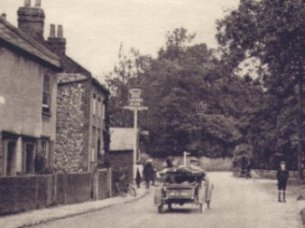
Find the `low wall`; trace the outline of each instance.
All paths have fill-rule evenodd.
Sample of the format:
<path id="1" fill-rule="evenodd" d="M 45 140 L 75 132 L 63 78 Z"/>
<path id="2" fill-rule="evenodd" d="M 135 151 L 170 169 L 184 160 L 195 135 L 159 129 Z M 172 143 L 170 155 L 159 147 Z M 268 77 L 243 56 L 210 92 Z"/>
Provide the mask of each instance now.
<path id="1" fill-rule="evenodd" d="M 232 158 L 215 158 L 201 157 L 200 160 L 200 164 L 203 169 L 207 171 L 232 171 Z"/>
<path id="2" fill-rule="evenodd" d="M 103 199 L 111 196 L 111 171 L 107 170 L 103 170 L 96 172 L 97 179 L 93 180 L 93 173 L 60 174 L 48 175 L 31 176 L 9 177 L 0 177 L 0 215 L 19 212 L 34 209 L 48 207 L 53 205 L 78 203 L 94 199 Z M 94 185 L 98 188 L 93 188 Z"/>
<path id="3" fill-rule="evenodd" d="M 269 179 L 276 179 L 277 170 L 252 170 L 251 173 L 253 177 Z M 297 179 L 298 177 L 298 172 L 296 171 L 289 171 L 289 178 L 293 179 Z"/>
<path id="4" fill-rule="evenodd" d="M 52 194 L 53 192 L 51 188 L 52 182 L 52 175 L 48 175 L 44 176 L 38 176 L 16 177 L 4 177 L 0 178 L 0 214 L 5 214 L 23 211 L 33 209 L 40 208 L 52 205 L 52 199 L 54 198 Z"/>
<path id="5" fill-rule="evenodd" d="M 199 160 L 200 165 L 204 170 L 209 171 L 232 171 L 232 158 L 216 158 L 200 157 Z M 165 163 L 165 159 L 159 158 L 154 158 L 153 161 L 154 166 L 158 169 L 156 170 L 161 170 L 166 165 Z M 174 157 L 174 164 L 177 165 L 182 165 L 183 163 L 183 157 Z"/>
<path id="6" fill-rule="evenodd" d="M 92 174 L 90 173 L 77 173 L 75 174 L 68 174 L 66 179 L 67 183 L 66 194 L 66 204 L 69 204 L 82 202 L 87 201 L 92 199 L 92 183 L 93 185 L 92 178 Z"/>
<path id="7" fill-rule="evenodd" d="M 277 170 L 258 170 L 254 169 L 252 170 L 251 171 L 251 176 L 252 178 L 265 179 L 276 179 L 276 176 Z M 289 171 L 289 177 L 288 182 L 291 183 L 297 183 L 298 181 L 298 172 L 296 171 Z M 240 171 L 239 169 L 235 169 L 234 171 L 233 169 L 233 176 L 238 177 L 240 177 Z"/>

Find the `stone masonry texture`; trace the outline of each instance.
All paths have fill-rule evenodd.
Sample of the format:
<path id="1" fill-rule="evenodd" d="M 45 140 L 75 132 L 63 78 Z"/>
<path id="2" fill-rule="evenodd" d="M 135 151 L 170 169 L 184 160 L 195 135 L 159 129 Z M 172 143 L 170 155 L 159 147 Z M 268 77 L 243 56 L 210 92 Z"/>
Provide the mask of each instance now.
<path id="1" fill-rule="evenodd" d="M 88 92 L 90 84 L 86 81 L 72 83 L 59 85 L 58 87 L 57 106 L 58 104 L 57 112 L 56 141 L 54 161 L 55 170 L 59 172 L 82 172 L 87 170 L 88 158 L 88 142 L 89 126 L 88 111 L 89 107 L 88 96 Z"/>

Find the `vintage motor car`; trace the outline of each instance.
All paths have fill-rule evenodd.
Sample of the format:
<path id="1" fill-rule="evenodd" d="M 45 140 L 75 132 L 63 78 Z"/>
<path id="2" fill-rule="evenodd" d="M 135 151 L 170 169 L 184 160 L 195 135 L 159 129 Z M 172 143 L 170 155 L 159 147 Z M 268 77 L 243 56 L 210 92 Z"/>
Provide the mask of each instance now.
<path id="1" fill-rule="evenodd" d="M 209 181 L 206 172 L 196 167 L 180 167 L 176 168 L 170 168 L 163 170 L 160 174 L 162 178 L 162 183 L 155 191 L 154 202 L 158 209 L 158 212 L 161 213 L 164 211 L 164 205 L 168 205 L 168 210 L 171 210 L 173 205 L 176 204 L 183 205 L 188 203 L 192 203 L 198 205 L 202 213 L 203 211 L 203 206 L 206 202 L 208 208 L 210 207 L 211 197 L 212 197 L 213 185 Z"/>

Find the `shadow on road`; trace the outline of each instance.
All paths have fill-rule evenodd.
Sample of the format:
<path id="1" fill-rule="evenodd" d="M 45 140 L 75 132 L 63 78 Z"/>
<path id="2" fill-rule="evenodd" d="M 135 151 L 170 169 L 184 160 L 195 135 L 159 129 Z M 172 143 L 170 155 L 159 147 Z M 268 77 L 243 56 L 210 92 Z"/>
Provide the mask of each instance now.
<path id="1" fill-rule="evenodd" d="M 165 209 L 163 213 L 166 214 L 190 214 L 197 213 L 201 214 L 202 212 L 201 213 L 199 207 L 198 209 L 194 208 L 172 208 L 171 210 Z"/>

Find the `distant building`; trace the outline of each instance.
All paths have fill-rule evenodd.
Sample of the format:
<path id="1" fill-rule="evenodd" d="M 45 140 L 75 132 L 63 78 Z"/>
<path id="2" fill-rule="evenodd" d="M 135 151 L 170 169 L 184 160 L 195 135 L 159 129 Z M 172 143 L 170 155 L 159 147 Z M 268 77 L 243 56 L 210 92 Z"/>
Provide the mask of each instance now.
<path id="1" fill-rule="evenodd" d="M 110 146 L 109 158 L 111 165 L 113 169 L 125 169 L 129 171 L 131 181 L 135 175 L 135 162 L 139 160 L 139 150 L 134 159 L 134 151 L 135 143 L 139 144 L 139 131 L 135 131 L 134 128 L 110 128 L 111 139 Z"/>
<path id="2" fill-rule="evenodd" d="M 108 121 L 108 107 L 109 93 L 107 89 L 93 77 L 91 73 L 71 58 L 66 55 L 66 40 L 63 35 L 63 28 L 60 24 L 56 29 L 55 25 L 51 25 L 50 31 L 50 35 L 47 42 L 49 48 L 60 56 L 63 66 L 63 73 L 58 75 L 57 118 L 57 123 L 56 127 L 57 131 L 54 161 L 55 169 L 59 171 L 70 172 L 90 171 L 96 168 L 98 163 L 102 161 L 105 153 L 109 151 L 109 141 L 110 139 Z"/>
<path id="3" fill-rule="evenodd" d="M 31 27 L 30 18 L 23 6 L 18 12 L 18 29 L 6 21 L 5 15 L 0 16 L 0 125 L 0 176 L 13 176 L 19 174 L 31 174 L 35 172 L 35 165 L 39 156 L 43 162 L 44 166 L 51 165 L 52 161 L 55 141 L 56 125 L 56 96 L 57 90 L 56 77 L 56 73 L 60 71 L 61 66 L 60 59 L 43 45 L 37 41 L 43 36 L 43 23 L 39 20 L 44 17 L 39 8 L 35 9 L 35 26 Z M 24 30 L 32 30 L 32 37 L 25 33 Z"/>

